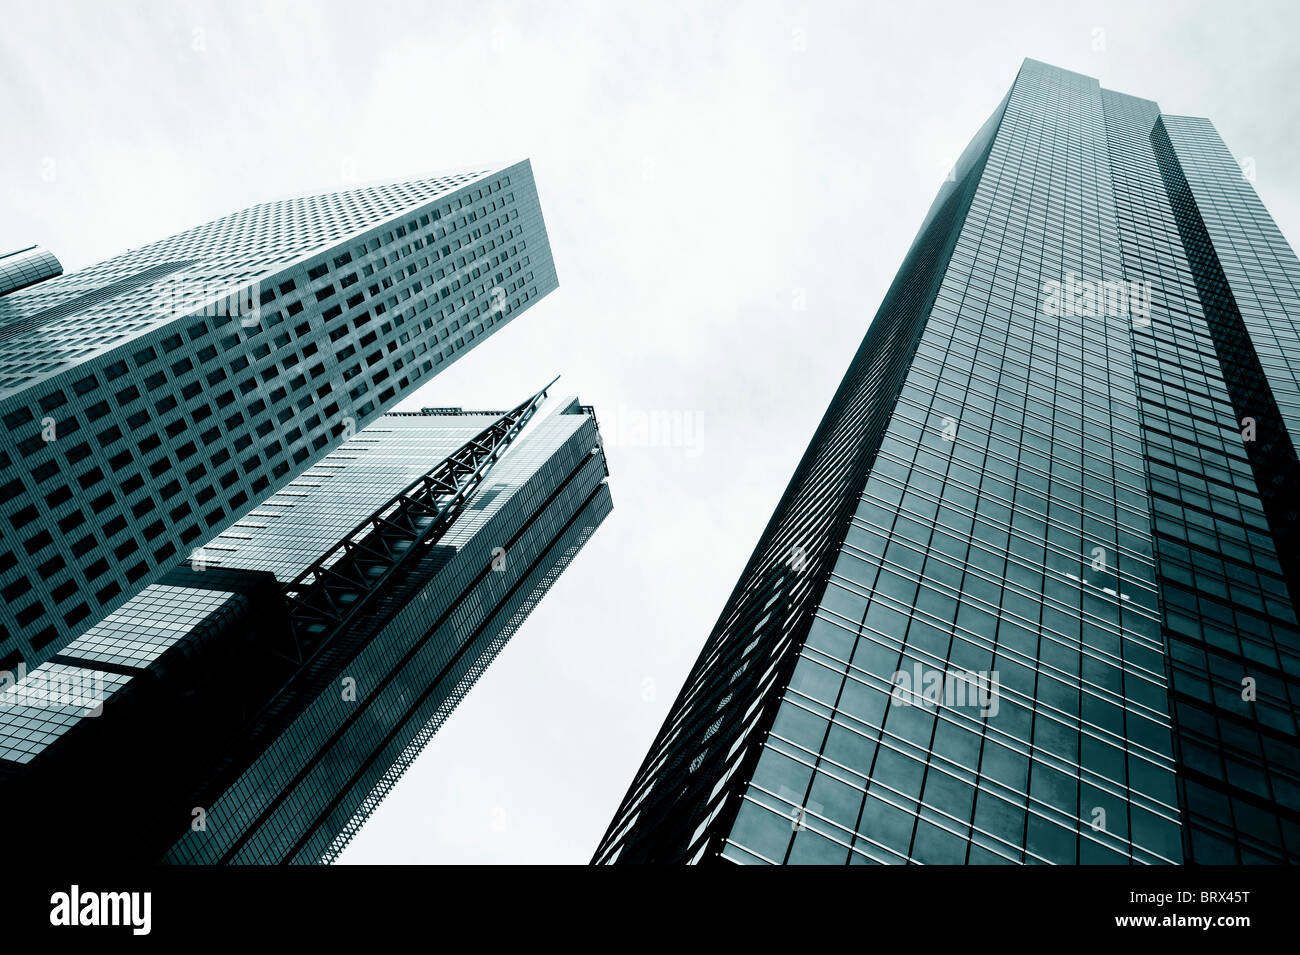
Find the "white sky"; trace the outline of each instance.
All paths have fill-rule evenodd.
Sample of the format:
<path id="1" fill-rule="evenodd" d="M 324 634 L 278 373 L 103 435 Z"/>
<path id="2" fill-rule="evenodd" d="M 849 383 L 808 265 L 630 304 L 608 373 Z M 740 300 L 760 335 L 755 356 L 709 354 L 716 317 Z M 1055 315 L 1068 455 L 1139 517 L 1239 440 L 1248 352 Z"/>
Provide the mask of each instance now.
<path id="1" fill-rule="evenodd" d="M 560 372 L 558 389 L 594 404 L 606 433 L 615 510 L 344 855 L 344 862 L 587 862 L 790 476 L 948 168 L 1005 93 L 1025 55 L 1100 78 L 1105 87 L 1157 100 L 1166 111 L 1210 116 L 1235 154 L 1256 159 L 1257 189 L 1293 244 L 1300 230 L 1297 15 L 1287 4 L 885 3 L 453 3 L 0 3 L 0 248 L 43 243 L 71 270 L 259 201 L 529 157 L 534 166 L 561 287 L 427 386 L 411 404 L 507 408 Z M 679 446 L 638 444 L 637 416 L 677 416 Z"/>

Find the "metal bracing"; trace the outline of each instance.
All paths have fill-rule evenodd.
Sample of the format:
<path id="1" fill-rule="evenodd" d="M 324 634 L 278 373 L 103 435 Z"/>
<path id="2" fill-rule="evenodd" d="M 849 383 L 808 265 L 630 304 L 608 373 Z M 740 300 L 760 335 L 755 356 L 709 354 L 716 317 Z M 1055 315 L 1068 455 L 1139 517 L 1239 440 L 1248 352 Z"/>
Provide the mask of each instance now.
<path id="1" fill-rule="evenodd" d="M 228 774 L 242 772 L 294 714 L 301 699 L 319 690 L 322 680 L 357 649 L 356 639 L 365 634 L 350 634 L 351 626 L 408 560 L 423 554 L 446 533 L 475 489 L 540 406 L 553 382 L 511 411 L 509 411 L 358 524 L 293 581 L 281 585 L 289 625 L 264 635 L 259 649 L 287 661 L 288 667 L 272 678 L 280 687 L 259 687 L 232 754 L 194 789 L 194 805 L 206 805 L 232 781 Z M 226 854 L 233 855 L 244 842 L 245 833 Z"/>
<path id="2" fill-rule="evenodd" d="M 540 406 L 553 382 L 490 425 L 443 461 L 402 490 L 353 529 L 296 578 L 283 586 L 293 631 L 296 662 L 305 663 L 304 650 L 345 626 L 374 593 L 378 592 L 409 556 L 445 533 L 482 480 Z"/>

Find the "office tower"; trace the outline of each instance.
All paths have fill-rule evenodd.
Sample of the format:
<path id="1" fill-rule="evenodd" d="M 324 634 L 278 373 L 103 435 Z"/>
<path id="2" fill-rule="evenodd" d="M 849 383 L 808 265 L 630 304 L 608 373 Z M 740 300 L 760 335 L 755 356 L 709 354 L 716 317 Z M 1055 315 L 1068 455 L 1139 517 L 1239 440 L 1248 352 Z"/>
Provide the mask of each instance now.
<path id="1" fill-rule="evenodd" d="M 0 296 L 0 667 L 38 663 L 173 568 L 192 547 L 218 533 L 457 358 L 557 285 L 530 166 L 526 161 L 505 168 L 262 204 L 57 278 L 58 262 L 29 250 L 14 276 L 46 278 Z"/>
<path id="2" fill-rule="evenodd" d="M 1300 695 L 1295 516 L 1300 264 L 1208 120 L 1161 114 L 1155 102 L 1102 90 L 1095 79 L 1026 60 L 1007 96 L 967 148 L 938 195 L 773 516 L 595 856 L 595 861 L 786 863 L 1231 863 L 1300 861 L 1300 758 L 1295 717 Z"/>
<path id="3" fill-rule="evenodd" d="M 38 246 L 33 245 L 0 256 L 0 296 L 58 276 L 62 273 L 62 266 L 52 253 Z"/>
<path id="4" fill-rule="evenodd" d="M 0 804 L 6 817 L 25 820 L 10 847 L 31 843 L 48 857 L 203 863 L 311 863 L 335 858 L 609 512 L 607 470 L 593 411 L 569 397 L 540 412 L 544 392 L 506 413 L 442 409 L 385 415 L 196 552 L 188 564 L 143 591 L 0 695 Z"/>

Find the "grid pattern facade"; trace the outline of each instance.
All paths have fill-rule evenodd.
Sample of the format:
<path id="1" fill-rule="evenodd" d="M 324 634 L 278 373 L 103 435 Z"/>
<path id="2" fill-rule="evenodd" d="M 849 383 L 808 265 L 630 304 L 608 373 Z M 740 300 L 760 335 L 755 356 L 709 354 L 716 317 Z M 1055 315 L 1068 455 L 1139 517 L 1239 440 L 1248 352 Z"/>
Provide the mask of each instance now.
<path id="1" fill-rule="evenodd" d="M 452 689 L 440 696 L 426 720 L 427 705 L 416 718 L 425 720 L 417 732 L 382 773 L 371 772 L 368 779 L 355 785 L 354 791 L 342 805 L 340 813 L 352 812 L 350 816 L 321 854 L 319 861 L 328 864 L 334 862 L 382 801 L 414 762 L 424 748 L 578 553 L 612 508 L 612 501 L 606 489 L 597 492 L 551 547 L 544 562 L 531 574 L 527 585 L 518 589 L 508 604 L 496 613 L 492 626 L 484 628 L 441 676 L 441 682 Z M 323 842 L 318 836 L 312 849 L 313 854 Z M 311 861 L 311 855 L 306 855 L 303 861 Z"/>
<path id="2" fill-rule="evenodd" d="M 1026 60 L 1010 93 L 968 209 L 946 221 L 932 214 L 922 228 L 956 235 L 913 353 L 901 351 L 907 369 L 870 468 L 814 609 L 771 717 L 755 706 L 744 716 L 759 757 L 715 769 L 704 755 L 684 767 L 647 763 L 596 854 L 596 861 L 726 861 L 744 863 L 1140 863 L 1297 861 L 1296 639 L 1288 556 L 1288 486 L 1298 472 L 1291 440 L 1295 258 L 1207 121 L 1161 116 L 1155 103 L 1101 90 L 1094 79 Z M 731 699 L 766 677 L 707 670 L 720 641 L 716 630 L 690 678 Z M 712 788 L 708 803 L 655 803 L 645 794 L 672 788 L 702 769 Z M 1079 307 L 1047 307 L 1048 289 L 1087 288 L 1089 281 L 1121 291 L 1118 302 L 1102 287 Z M 771 611 L 763 593 L 736 593 L 723 619 Z M 1242 440 L 1245 416 L 1258 420 L 1261 440 Z M 867 340 L 898 306 L 887 297 Z M 703 734 L 725 736 L 730 715 Z"/>
<path id="3" fill-rule="evenodd" d="M 1232 297 L 1232 304 L 1246 329 L 1270 391 L 1280 410 L 1293 446 L 1300 441 L 1300 369 L 1293 358 L 1300 349 L 1300 262 L 1209 119 L 1163 114 L 1159 131 L 1153 131 L 1153 141 L 1174 155 L 1185 184 L 1184 191 L 1210 243 L 1217 268 L 1221 270 Z"/>
<path id="4" fill-rule="evenodd" d="M 260 746 L 255 759 L 233 780 L 207 798 L 208 831 L 186 833 L 167 854 L 167 862 L 184 863 L 320 861 L 344 829 L 360 827 L 355 817 L 402 753 L 456 696 L 465 669 L 517 626 L 516 612 L 527 601 L 534 603 L 552 578 L 548 573 L 579 538 L 585 540 L 610 510 L 605 464 L 593 416 L 572 401 L 531 428 L 493 469 L 490 486 L 480 488 L 445 537 L 351 626 L 366 634 L 363 648 L 342 672 L 356 680 L 357 700 L 343 699 L 336 680 L 305 703 L 286 728 Z M 478 508 L 479 499 L 494 489 L 490 502 Z"/>
<path id="5" fill-rule="evenodd" d="M 36 246 L 32 246 L 0 256 L 0 297 L 7 294 L 62 274 L 62 267 L 55 256 L 47 250 Z M 0 329 L 1 336 L 4 329 Z"/>
<path id="6" fill-rule="evenodd" d="M 263 204 L 83 270 L 0 297 L 0 664 L 43 659 L 181 561 L 188 549 L 220 532 L 418 386 L 557 285 L 530 167 L 526 161 L 504 169 Z"/>
<path id="7" fill-rule="evenodd" d="M 1278 343 L 1291 335 L 1289 320 L 1264 319 L 1262 302 L 1282 302 L 1288 274 L 1296 274 L 1295 258 L 1274 228 L 1261 228 L 1253 264 L 1269 262 L 1248 280 L 1240 265 L 1246 243 L 1214 222 L 1262 208 L 1242 200 L 1236 213 L 1226 212 L 1222 197 L 1241 195 L 1236 183 L 1245 181 L 1211 126 L 1205 121 L 1163 115 L 1151 131 L 1151 140 L 1233 409 L 1222 443 L 1238 473 L 1243 450 L 1255 481 L 1237 480 L 1235 500 L 1212 480 L 1223 471 L 1217 441 L 1205 455 L 1210 504 L 1199 486 L 1181 500 L 1187 531 L 1174 527 L 1161 534 L 1161 556 L 1180 769 L 1187 814 L 1185 841 L 1188 860 L 1200 863 L 1271 863 L 1300 861 L 1300 757 L 1296 715 L 1300 700 L 1300 645 L 1294 603 L 1300 579 L 1295 511 L 1300 473 L 1289 431 L 1290 377 L 1279 366 Z M 1198 463 L 1180 443 L 1183 469 Z"/>
<path id="8" fill-rule="evenodd" d="M 302 559 L 293 550 L 276 562 L 270 548 L 249 548 L 222 567 L 180 569 L 144 591 L 37 669 L 44 681 L 66 674 L 102 686 L 104 721 L 77 706 L 56 707 L 18 697 L 32 679 L 0 692 L 0 802 L 8 813 L 26 810 L 32 839 L 48 845 L 78 838 L 60 822 L 85 796 L 78 779 L 119 771 L 121 783 L 94 806 L 85 823 L 103 832 L 103 850 L 129 860 L 191 863 L 332 861 L 612 508 L 594 412 L 569 397 L 525 427 L 473 493 L 447 533 L 413 557 L 329 642 L 339 656 L 314 655 L 276 667 L 270 643 L 282 646 L 283 599 L 268 568 L 295 572 Z M 385 500 L 431 468 L 428 454 L 462 446 L 501 415 L 499 413 L 389 414 L 357 438 L 372 438 L 369 456 L 331 455 L 342 472 L 306 492 L 317 503 L 341 503 L 358 492 L 358 477 L 382 486 L 369 494 Z M 342 535 L 352 529 L 348 507 L 317 511 L 327 533 Z M 204 809 L 206 826 L 189 828 L 195 805 Z M 351 679 L 355 696 L 340 690 Z M 236 566 L 245 557 L 258 568 Z"/>
<path id="9" fill-rule="evenodd" d="M 1016 82 L 990 158 L 832 579 L 726 846 L 726 859 L 803 862 L 1178 861 L 1180 842 L 1145 481 L 1127 317 L 1043 316 L 1043 283 L 1067 275 L 1109 276 L 1121 274 L 1099 90 L 1094 80 L 1025 65 Z M 997 673 L 1002 695 L 997 712 L 982 717 L 978 707 L 921 705 L 892 693 L 895 674 L 916 669 L 944 674 Z M 1107 556 L 1104 569 L 1093 572 L 1088 555 L 1099 545 Z M 1104 809 L 1107 827 L 1093 831 L 1092 808 Z"/>
<path id="10" fill-rule="evenodd" d="M 228 566 L 273 572 L 280 581 L 291 581 L 401 489 L 427 472 L 431 462 L 442 461 L 498 418 L 501 412 L 454 415 L 416 414 L 386 415 L 339 447 L 190 556 L 191 566 L 200 558 L 205 566 Z"/>
<path id="11" fill-rule="evenodd" d="M 881 308 L 881 320 L 870 329 L 718 623 L 598 849 L 595 861 L 653 862 L 697 859 L 730 823 L 738 807 L 728 783 L 748 777 L 762 752 L 763 728 L 771 722 L 835 560 L 854 508 L 853 499 L 879 448 L 883 432 L 954 245 L 954 225 L 967 214 L 1006 102 L 1000 105 L 955 165 L 953 180 L 943 186 Z"/>
<path id="12" fill-rule="evenodd" d="M 30 762 L 86 717 L 87 708 L 80 699 L 83 692 L 100 693 L 108 700 L 132 679 L 129 675 L 91 670 L 66 664 L 52 662 L 43 664 L 19 681 L 7 686 L 0 693 L 0 780 L 4 775 L 8 764 L 25 764 Z M 33 684 L 34 678 L 58 694 L 60 686 L 67 688 L 66 697 L 52 704 L 46 699 L 34 706 L 27 700 L 25 690 Z"/>

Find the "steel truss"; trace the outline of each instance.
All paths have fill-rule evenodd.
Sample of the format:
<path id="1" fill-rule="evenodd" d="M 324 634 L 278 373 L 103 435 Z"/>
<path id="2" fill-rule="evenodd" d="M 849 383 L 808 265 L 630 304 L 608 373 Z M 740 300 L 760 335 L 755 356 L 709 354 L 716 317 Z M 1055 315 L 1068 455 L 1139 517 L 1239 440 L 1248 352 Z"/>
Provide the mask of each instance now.
<path id="1" fill-rule="evenodd" d="M 554 381 L 493 423 L 444 460 L 402 490 L 343 537 L 294 580 L 282 585 L 292 626 L 295 663 L 305 663 L 304 651 L 311 646 L 319 646 L 347 625 L 360 610 L 405 564 L 406 560 L 443 536 L 463 509 L 467 500 L 541 405 Z"/>

